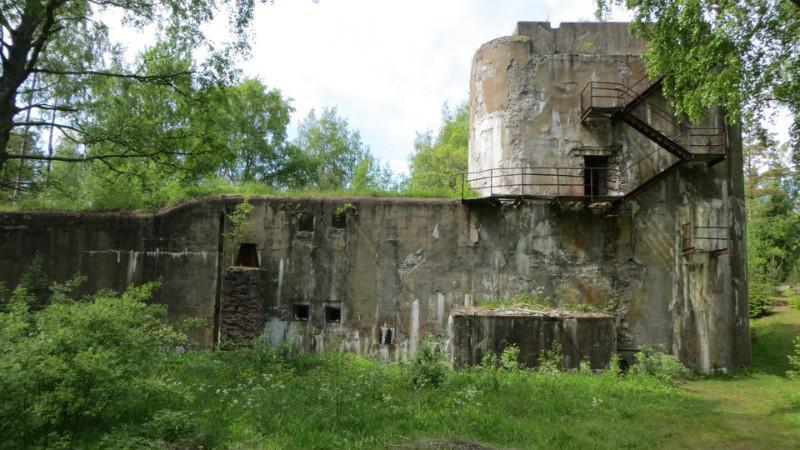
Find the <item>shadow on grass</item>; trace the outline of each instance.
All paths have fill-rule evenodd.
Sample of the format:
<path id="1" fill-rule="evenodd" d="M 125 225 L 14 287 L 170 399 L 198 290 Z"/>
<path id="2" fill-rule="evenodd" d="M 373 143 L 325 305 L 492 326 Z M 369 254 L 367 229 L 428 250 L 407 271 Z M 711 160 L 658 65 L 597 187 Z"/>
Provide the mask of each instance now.
<path id="1" fill-rule="evenodd" d="M 770 318 L 764 318 L 761 323 L 754 325 L 751 331 L 752 337 L 752 349 L 753 357 L 752 370 L 775 375 L 785 376 L 786 371 L 790 369 L 789 362 L 787 356 L 793 352 L 793 337 L 800 335 L 800 323 L 792 323 L 773 321 L 769 321 Z"/>

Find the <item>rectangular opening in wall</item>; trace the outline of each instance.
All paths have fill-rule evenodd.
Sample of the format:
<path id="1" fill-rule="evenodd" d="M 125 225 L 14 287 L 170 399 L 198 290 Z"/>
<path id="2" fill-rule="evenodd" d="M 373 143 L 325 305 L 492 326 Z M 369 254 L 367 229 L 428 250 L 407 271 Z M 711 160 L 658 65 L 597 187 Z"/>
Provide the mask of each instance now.
<path id="1" fill-rule="evenodd" d="M 309 320 L 310 312 L 310 306 L 307 304 L 293 304 L 293 315 L 295 320 L 301 321 L 305 321 Z"/>
<path id="2" fill-rule="evenodd" d="M 298 226 L 299 231 L 306 232 L 314 232 L 314 215 L 309 213 L 301 213 L 298 217 Z"/>
<path id="3" fill-rule="evenodd" d="M 597 196 L 608 195 L 608 172 L 609 160 L 608 156 L 585 155 L 584 158 L 584 195 L 593 196 Z"/>
<path id="4" fill-rule="evenodd" d="M 326 306 L 325 309 L 326 322 L 331 323 L 341 323 L 341 308 L 338 306 Z"/>
<path id="5" fill-rule="evenodd" d="M 332 224 L 332 226 L 337 229 L 342 229 L 346 228 L 347 216 L 345 213 L 338 213 L 338 212 L 333 215 Z"/>
<path id="6" fill-rule="evenodd" d="M 260 267 L 257 248 L 256 244 L 250 243 L 241 243 L 239 248 L 235 262 L 235 266 L 250 267 Z"/>
<path id="7" fill-rule="evenodd" d="M 394 335 L 394 329 L 387 327 L 381 327 L 379 331 L 380 331 L 380 335 L 379 340 L 382 345 L 390 345 L 393 343 Z"/>

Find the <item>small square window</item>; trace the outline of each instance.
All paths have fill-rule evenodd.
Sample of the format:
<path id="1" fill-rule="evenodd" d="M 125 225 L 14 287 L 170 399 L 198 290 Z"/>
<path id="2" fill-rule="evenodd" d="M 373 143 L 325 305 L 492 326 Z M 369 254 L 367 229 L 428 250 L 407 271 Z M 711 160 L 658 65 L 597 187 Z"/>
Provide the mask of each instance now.
<path id="1" fill-rule="evenodd" d="M 293 307 L 293 315 L 295 320 L 301 321 L 305 321 L 309 320 L 310 313 L 310 309 L 309 305 L 305 304 L 294 304 Z"/>
<path id="2" fill-rule="evenodd" d="M 332 224 L 333 228 L 339 229 L 343 229 L 346 228 L 347 218 L 346 214 L 344 213 L 337 213 L 333 215 Z"/>
<path id="3" fill-rule="evenodd" d="M 326 321 L 330 323 L 341 323 L 341 308 L 337 306 L 326 306 L 325 311 Z"/>
<path id="4" fill-rule="evenodd" d="M 299 226 L 299 231 L 306 232 L 314 232 L 314 215 L 309 213 L 302 213 L 298 216 Z"/>
<path id="5" fill-rule="evenodd" d="M 235 264 L 236 266 L 249 267 L 260 267 L 257 246 L 253 243 L 241 243 L 239 249 L 236 259 Z"/>

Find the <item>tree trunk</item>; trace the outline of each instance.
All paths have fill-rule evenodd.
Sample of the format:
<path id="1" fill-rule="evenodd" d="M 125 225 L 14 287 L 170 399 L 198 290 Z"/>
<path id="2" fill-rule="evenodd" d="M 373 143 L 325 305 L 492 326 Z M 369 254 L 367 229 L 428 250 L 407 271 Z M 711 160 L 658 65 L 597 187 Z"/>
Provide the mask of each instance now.
<path id="1" fill-rule="evenodd" d="M 14 118 L 19 111 L 16 104 L 16 99 L 20 88 L 30 75 L 40 54 L 52 33 L 58 31 L 54 28 L 55 20 L 55 10 L 62 5 L 64 0 L 47 0 L 44 8 L 39 8 L 32 2 L 25 2 L 25 8 L 15 29 L 9 30 L 10 41 L 7 45 L 8 51 L 7 57 L 2 62 L 2 76 L 0 76 L 0 171 L 8 160 L 8 145 L 10 140 L 11 132 L 15 125 Z"/>

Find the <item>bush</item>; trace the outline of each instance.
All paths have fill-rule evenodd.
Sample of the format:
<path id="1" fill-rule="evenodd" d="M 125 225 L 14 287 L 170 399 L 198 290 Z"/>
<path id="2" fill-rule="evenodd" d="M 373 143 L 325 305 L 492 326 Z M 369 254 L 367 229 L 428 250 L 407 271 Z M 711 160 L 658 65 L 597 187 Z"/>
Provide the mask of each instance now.
<path id="1" fill-rule="evenodd" d="M 539 357 L 537 370 L 544 373 L 557 374 L 563 370 L 563 355 L 561 345 L 557 342 L 552 345 L 551 350 L 546 350 L 541 353 Z"/>
<path id="2" fill-rule="evenodd" d="M 418 387 L 435 387 L 441 385 L 445 379 L 448 369 L 444 361 L 444 353 L 438 345 L 430 341 L 426 341 L 423 346 L 414 356 L 411 363 L 411 379 L 414 385 Z"/>
<path id="3" fill-rule="evenodd" d="M 800 380 L 800 334 L 794 340 L 794 347 L 793 354 L 788 355 L 789 362 L 791 369 L 786 373 L 790 378 L 796 380 Z"/>
<path id="4" fill-rule="evenodd" d="M 788 298 L 788 302 L 790 307 L 791 308 L 800 310 L 800 295 L 792 295 Z"/>
<path id="5" fill-rule="evenodd" d="M 500 364 L 503 369 L 510 370 L 517 370 L 521 368 L 521 364 L 519 363 L 519 359 L 520 349 L 516 344 L 512 344 L 506 347 L 505 347 L 500 357 Z"/>
<path id="6" fill-rule="evenodd" d="M 51 447 L 58 445 L 68 446 L 73 434 L 86 430 L 99 431 L 111 428 L 119 423 L 134 423 L 144 421 L 156 410 L 179 398 L 187 396 L 180 384 L 158 374 L 169 352 L 164 351 L 184 341 L 184 337 L 164 323 L 166 307 L 145 304 L 156 284 L 131 288 L 119 296 L 107 292 L 83 301 L 69 300 L 62 296 L 39 311 L 33 311 L 24 288 L 17 288 L 7 306 L 6 312 L 0 313 L 0 343 L 5 354 L 0 360 L 0 434 L 3 438 L 0 448 L 18 448 L 25 445 Z"/>
<path id="7" fill-rule="evenodd" d="M 761 282 L 751 281 L 749 284 L 748 294 L 749 300 L 749 314 L 750 318 L 758 318 L 767 314 L 771 306 L 771 299 L 773 292 L 771 285 Z"/>
<path id="8" fill-rule="evenodd" d="M 636 354 L 636 363 L 630 367 L 630 373 L 634 375 L 646 375 L 654 377 L 662 381 L 670 383 L 687 378 L 689 374 L 689 370 L 673 355 L 662 352 L 643 346 Z"/>

